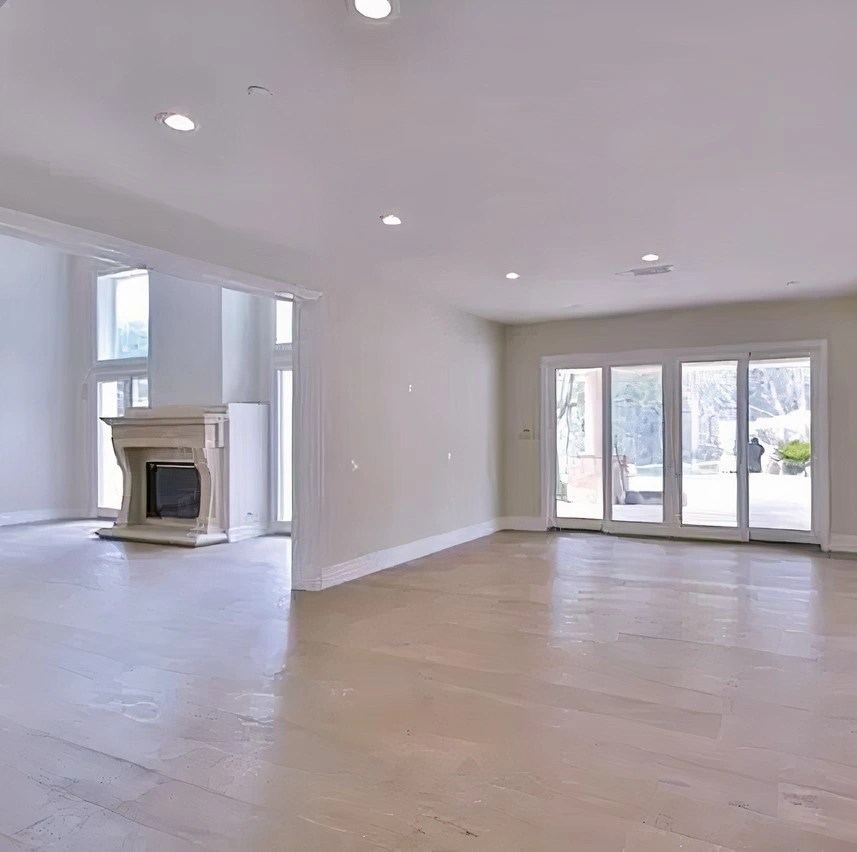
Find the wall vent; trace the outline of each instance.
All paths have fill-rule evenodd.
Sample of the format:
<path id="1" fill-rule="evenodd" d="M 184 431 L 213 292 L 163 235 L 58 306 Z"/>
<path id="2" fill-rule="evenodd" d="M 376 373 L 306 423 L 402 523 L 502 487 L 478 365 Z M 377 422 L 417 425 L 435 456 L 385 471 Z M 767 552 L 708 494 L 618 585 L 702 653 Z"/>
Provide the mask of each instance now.
<path id="1" fill-rule="evenodd" d="M 664 265 L 650 266 L 632 269 L 625 271 L 616 273 L 616 275 L 623 276 L 640 276 L 659 275 L 669 273 L 674 270 L 674 266 L 670 264 Z"/>

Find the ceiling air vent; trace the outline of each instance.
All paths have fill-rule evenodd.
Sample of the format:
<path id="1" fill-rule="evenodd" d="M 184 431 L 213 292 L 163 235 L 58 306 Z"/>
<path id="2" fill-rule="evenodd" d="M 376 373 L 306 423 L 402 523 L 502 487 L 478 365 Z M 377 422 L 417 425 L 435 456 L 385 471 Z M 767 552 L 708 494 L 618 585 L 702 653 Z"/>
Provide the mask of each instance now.
<path id="1" fill-rule="evenodd" d="M 659 275 L 669 273 L 674 270 L 674 266 L 670 264 L 664 265 L 650 266 L 632 269 L 615 274 L 622 276 L 642 276 Z"/>

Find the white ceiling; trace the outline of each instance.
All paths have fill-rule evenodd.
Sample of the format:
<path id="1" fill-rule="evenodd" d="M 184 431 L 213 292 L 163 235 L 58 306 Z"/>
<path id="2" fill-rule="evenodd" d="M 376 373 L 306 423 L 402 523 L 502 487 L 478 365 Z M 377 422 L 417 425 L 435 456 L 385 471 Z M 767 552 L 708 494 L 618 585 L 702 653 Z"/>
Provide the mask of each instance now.
<path id="1" fill-rule="evenodd" d="M 65 175 L 130 207 L 157 204 L 310 258 L 349 270 L 356 287 L 365 281 L 414 290 L 487 317 L 507 321 L 632 311 L 663 306 L 822 294 L 857 289 L 857 117 L 855 111 L 857 4 L 850 0 L 718 0 L 401 0 L 401 17 L 376 25 L 348 13 L 344 0 L 9 0 L 0 11 L 0 205 L 13 206 L 5 190 L 22 173 L 41 193 Z M 637 265 L 652 250 L 677 268 L 670 276 L 626 280 L 613 274 Z M 174 134 L 152 121 L 156 112 L 185 110 L 201 123 L 194 134 Z M 404 226 L 385 228 L 377 217 L 388 210 L 401 214 Z M 267 86 L 275 97 L 247 97 L 250 84 Z M 285 279 L 308 274 L 297 268 L 280 270 Z M 297 281 L 324 290 L 324 281 Z"/>

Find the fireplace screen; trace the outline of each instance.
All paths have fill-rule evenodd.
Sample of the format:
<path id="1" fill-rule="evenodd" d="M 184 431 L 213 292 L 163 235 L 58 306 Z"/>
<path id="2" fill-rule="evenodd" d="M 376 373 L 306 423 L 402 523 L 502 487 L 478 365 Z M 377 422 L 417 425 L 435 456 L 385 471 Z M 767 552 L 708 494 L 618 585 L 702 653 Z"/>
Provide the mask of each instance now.
<path id="1" fill-rule="evenodd" d="M 147 518 L 158 518 L 196 519 L 200 511 L 201 487 L 199 472 L 192 463 L 147 462 L 146 467 L 147 499 Z"/>

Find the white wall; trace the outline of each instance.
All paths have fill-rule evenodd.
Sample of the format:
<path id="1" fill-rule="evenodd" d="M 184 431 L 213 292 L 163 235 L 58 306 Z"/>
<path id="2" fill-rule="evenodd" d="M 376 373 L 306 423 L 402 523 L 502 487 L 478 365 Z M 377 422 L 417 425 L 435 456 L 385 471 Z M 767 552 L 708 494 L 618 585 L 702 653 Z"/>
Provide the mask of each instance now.
<path id="1" fill-rule="evenodd" d="M 465 314 L 388 294 L 374 298 L 353 291 L 332 293 L 299 308 L 299 374 L 298 405 L 301 411 L 296 517 L 301 587 L 310 588 L 387 565 L 408 549 L 377 557 L 377 553 L 437 536 L 492 523 L 500 512 L 500 441 L 502 410 L 502 327 Z M 313 422 L 321 424 L 320 435 L 307 432 Z M 306 466 L 315 466 L 317 478 Z"/>
<path id="2" fill-rule="evenodd" d="M 222 289 L 218 286 L 181 279 L 150 271 L 150 353 L 149 358 L 151 403 L 153 407 L 167 405 L 202 405 L 226 402 L 256 402 L 270 400 L 270 385 L 266 368 L 273 342 L 273 299 Z"/>
<path id="3" fill-rule="evenodd" d="M 223 289 L 222 294 L 222 393 L 224 402 L 248 402 L 269 401 L 271 396 L 270 367 L 274 330 L 274 301 L 243 292 Z"/>
<path id="4" fill-rule="evenodd" d="M 149 277 L 150 333 L 149 358 L 151 406 L 156 407 L 167 405 L 203 405 L 220 403 L 222 399 L 221 290 L 215 286 L 178 279 L 152 271 Z"/>
<path id="5" fill-rule="evenodd" d="M 0 422 L 0 524 L 80 516 L 85 513 L 86 481 L 81 479 L 74 460 L 81 458 L 78 416 L 81 385 L 79 354 L 75 335 L 73 293 L 69 280 L 69 260 L 64 255 L 20 240 L 0 236 Z"/>
<path id="6" fill-rule="evenodd" d="M 857 457 L 854 453 L 853 423 L 857 423 L 857 386 L 854 377 L 857 360 L 857 297 L 826 300 L 753 303 L 518 326 L 506 329 L 506 408 L 504 446 L 505 481 L 504 496 L 505 516 L 536 519 L 540 513 L 539 440 L 521 440 L 518 436 L 526 428 L 538 436 L 540 427 L 540 358 L 545 355 L 579 354 L 798 340 L 825 339 L 829 341 L 829 404 L 831 476 L 831 527 L 834 535 L 857 535 Z"/>

